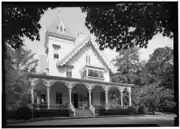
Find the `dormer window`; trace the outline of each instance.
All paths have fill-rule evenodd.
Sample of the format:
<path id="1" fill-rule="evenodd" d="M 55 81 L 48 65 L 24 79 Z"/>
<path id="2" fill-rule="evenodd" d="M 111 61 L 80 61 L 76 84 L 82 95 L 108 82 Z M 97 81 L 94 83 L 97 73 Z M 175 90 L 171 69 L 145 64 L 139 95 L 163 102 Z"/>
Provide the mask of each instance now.
<path id="1" fill-rule="evenodd" d="M 61 23 L 57 26 L 58 32 L 59 32 L 63 33 L 67 31 L 63 23 Z"/>
<path id="2" fill-rule="evenodd" d="M 60 29 L 60 32 L 63 32 L 64 31 L 62 26 L 61 24 L 59 31 Z"/>

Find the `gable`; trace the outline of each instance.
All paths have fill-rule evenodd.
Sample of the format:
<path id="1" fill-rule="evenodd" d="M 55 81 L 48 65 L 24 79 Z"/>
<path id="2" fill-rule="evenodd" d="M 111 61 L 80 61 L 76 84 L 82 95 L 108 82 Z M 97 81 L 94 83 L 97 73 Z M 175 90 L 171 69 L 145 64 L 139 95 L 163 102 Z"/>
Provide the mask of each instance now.
<path id="1" fill-rule="evenodd" d="M 98 50 L 94 45 L 89 39 L 88 37 L 87 39 L 86 39 L 79 44 L 69 55 L 65 56 L 64 60 L 58 61 L 57 64 L 58 66 L 62 66 L 66 64 L 71 60 L 73 59 L 71 58 L 75 58 L 77 54 L 83 50 L 85 46 L 87 46 L 89 44 L 93 50 L 94 51 L 90 54 L 93 54 L 93 57 L 97 57 L 97 58 L 93 60 L 93 61 L 97 63 L 95 60 L 100 61 L 98 64 L 100 64 L 101 61 L 101 64 L 112 72 L 111 67 L 110 68 L 107 62 L 108 62 L 108 61 L 104 59 Z"/>
<path id="2" fill-rule="evenodd" d="M 75 56 L 74 54 L 74 57 L 70 59 L 67 63 L 69 65 L 77 66 L 82 68 L 83 67 L 87 64 L 86 61 L 88 55 L 90 58 L 90 64 L 88 65 L 94 66 L 100 68 L 109 69 L 103 61 L 96 51 L 93 47 L 91 43 L 88 44 L 81 49 Z"/>

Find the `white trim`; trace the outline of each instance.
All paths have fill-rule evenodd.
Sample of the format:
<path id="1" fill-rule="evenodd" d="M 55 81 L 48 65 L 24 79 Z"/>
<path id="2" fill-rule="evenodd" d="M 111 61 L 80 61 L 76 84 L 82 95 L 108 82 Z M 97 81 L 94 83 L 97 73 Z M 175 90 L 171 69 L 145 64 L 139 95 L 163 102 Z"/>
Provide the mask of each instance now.
<path id="1" fill-rule="evenodd" d="M 49 42 L 51 40 L 55 41 L 60 42 L 71 44 L 73 44 L 75 42 L 67 40 L 55 37 L 51 36 L 49 36 Z M 55 42 L 55 43 L 52 44 L 60 45 L 60 44 Z"/>

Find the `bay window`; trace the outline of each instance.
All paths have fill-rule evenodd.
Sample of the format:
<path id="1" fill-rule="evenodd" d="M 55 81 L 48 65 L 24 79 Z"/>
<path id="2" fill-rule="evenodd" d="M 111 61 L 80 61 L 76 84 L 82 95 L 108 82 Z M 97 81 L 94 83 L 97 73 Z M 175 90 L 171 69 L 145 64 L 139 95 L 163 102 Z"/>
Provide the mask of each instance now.
<path id="1" fill-rule="evenodd" d="M 88 68 L 84 69 L 84 70 L 81 74 L 82 79 L 83 78 L 85 78 L 88 79 L 86 78 L 93 79 L 104 79 L 104 71 L 90 68 Z"/>

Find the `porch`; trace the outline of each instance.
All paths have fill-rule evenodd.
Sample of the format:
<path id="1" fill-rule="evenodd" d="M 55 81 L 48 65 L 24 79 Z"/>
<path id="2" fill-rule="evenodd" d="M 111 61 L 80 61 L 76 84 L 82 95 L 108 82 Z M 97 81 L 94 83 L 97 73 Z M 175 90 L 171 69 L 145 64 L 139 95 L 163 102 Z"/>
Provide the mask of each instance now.
<path id="1" fill-rule="evenodd" d="M 51 109 L 63 108 L 67 109 L 68 107 L 72 111 L 74 116 L 76 116 L 75 111 L 75 109 L 88 109 L 93 113 L 91 114 L 95 115 L 95 108 L 102 106 L 106 107 L 106 109 L 110 108 L 113 106 L 119 106 L 123 107 L 125 106 L 123 102 L 123 95 L 126 91 L 128 94 L 128 106 L 132 106 L 131 97 L 131 88 L 134 84 L 124 84 L 104 82 L 91 80 L 81 79 L 70 78 L 42 75 L 31 74 L 28 76 L 31 87 L 32 87 L 31 92 L 31 96 L 32 104 L 36 106 L 35 107 L 36 109 L 40 109 L 44 108 Z M 120 102 L 116 102 L 119 100 L 113 99 L 112 100 L 113 96 L 115 98 L 119 98 Z"/>

